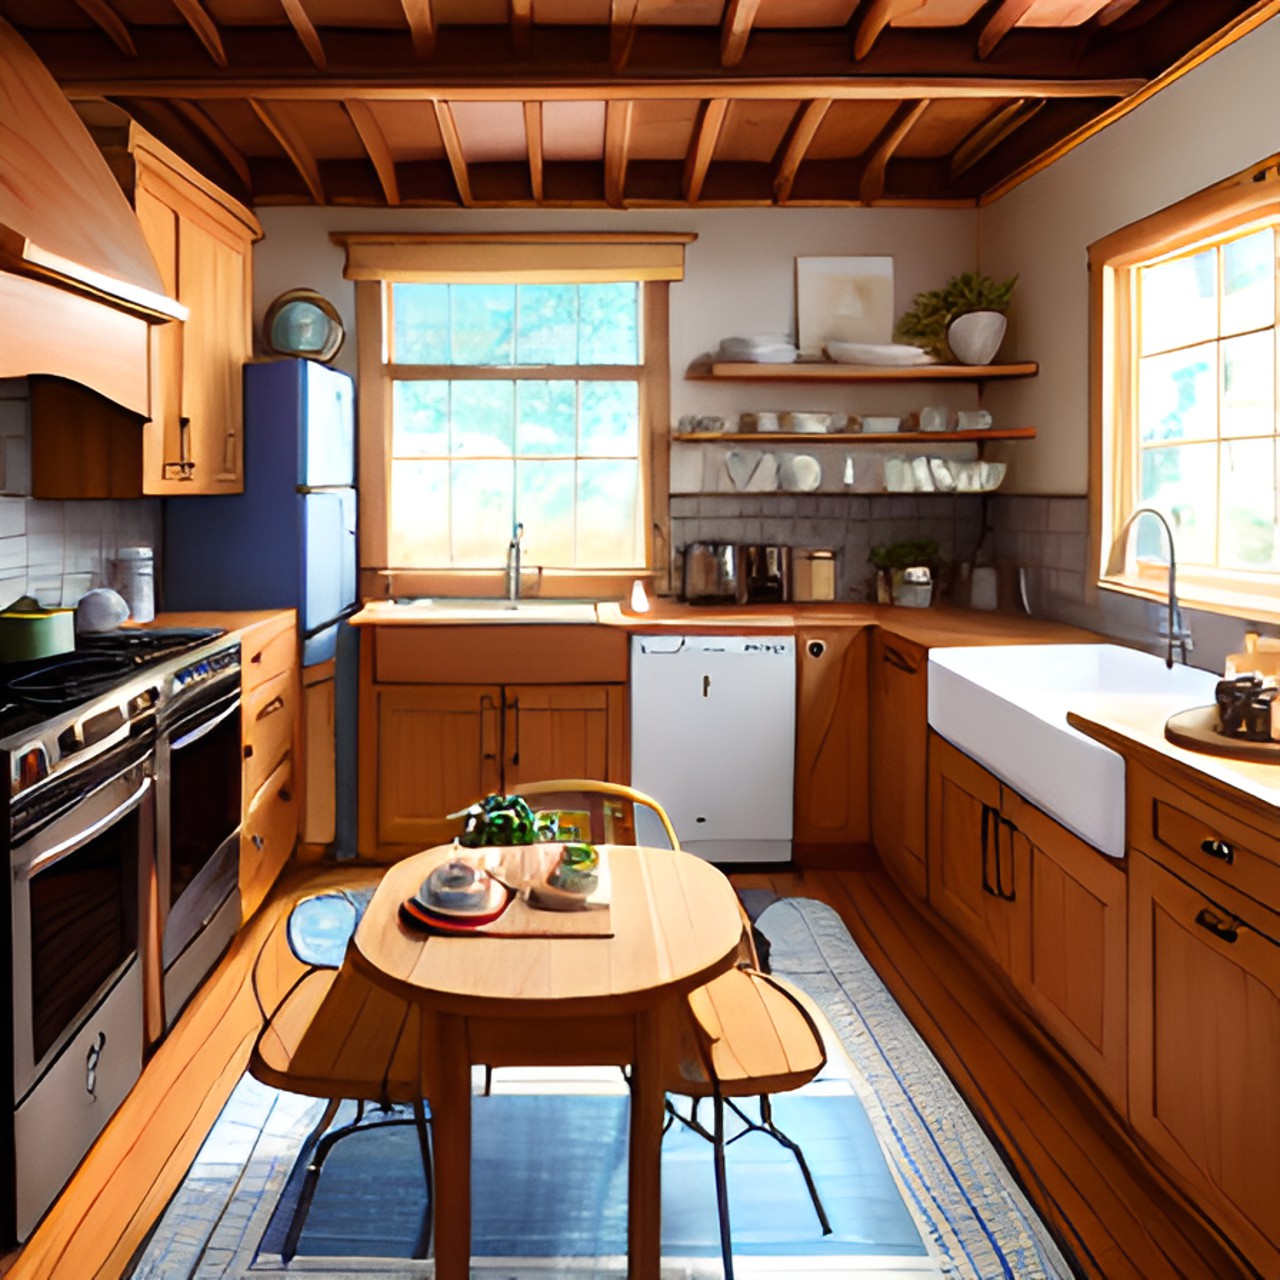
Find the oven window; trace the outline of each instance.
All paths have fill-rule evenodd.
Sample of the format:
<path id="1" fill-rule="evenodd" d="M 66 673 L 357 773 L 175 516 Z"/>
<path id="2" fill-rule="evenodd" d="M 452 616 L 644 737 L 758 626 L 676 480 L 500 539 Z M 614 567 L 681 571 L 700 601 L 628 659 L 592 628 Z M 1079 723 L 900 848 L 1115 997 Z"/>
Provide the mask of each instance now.
<path id="1" fill-rule="evenodd" d="M 184 746 L 173 746 L 170 759 L 170 883 L 169 906 L 173 906 L 239 825 L 241 806 L 241 732 L 239 716 L 231 715 L 205 735 Z"/>
<path id="2" fill-rule="evenodd" d="M 138 937 L 138 888 L 139 812 L 135 809 L 85 846 L 35 875 L 30 883 L 34 1057 L 38 1063 L 83 1011 L 106 981 L 136 952 Z"/>

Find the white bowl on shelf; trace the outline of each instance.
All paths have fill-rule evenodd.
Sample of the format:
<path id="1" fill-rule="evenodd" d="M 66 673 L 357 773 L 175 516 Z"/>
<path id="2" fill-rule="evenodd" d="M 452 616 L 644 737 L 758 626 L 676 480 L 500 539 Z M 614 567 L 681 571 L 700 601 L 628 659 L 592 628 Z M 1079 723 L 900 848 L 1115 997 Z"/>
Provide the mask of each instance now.
<path id="1" fill-rule="evenodd" d="M 886 416 L 862 416 L 861 421 L 863 434 L 889 434 L 899 432 L 901 425 L 901 418 Z"/>

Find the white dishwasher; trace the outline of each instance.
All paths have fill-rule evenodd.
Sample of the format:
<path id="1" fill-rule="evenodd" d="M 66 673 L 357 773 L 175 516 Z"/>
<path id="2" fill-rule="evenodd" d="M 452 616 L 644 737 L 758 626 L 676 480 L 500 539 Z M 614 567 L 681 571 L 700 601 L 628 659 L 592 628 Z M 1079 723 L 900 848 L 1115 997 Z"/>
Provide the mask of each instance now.
<path id="1" fill-rule="evenodd" d="M 670 816 L 683 848 L 713 862 L 790 862 L 793 830 L 796 668 L 793 636 L 644 635 L 631 637 L 631 784 L 659 801 Z"/>

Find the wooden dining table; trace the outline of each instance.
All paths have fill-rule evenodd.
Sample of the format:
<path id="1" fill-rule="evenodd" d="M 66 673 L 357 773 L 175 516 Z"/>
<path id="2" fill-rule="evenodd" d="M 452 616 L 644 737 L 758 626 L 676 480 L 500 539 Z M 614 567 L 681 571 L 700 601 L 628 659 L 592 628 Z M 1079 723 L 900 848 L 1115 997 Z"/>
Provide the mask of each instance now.
<path id="1" fill-rule="evenodd" d="M 421 1011 L 421 1083 L 430 1107 L 434 1154 L 434 1251 L 437 1280 L 467 1280 L 471 1254 L 472 1065 L 523 1066 L 629 1065 L 630 1073 L 628 1168 L 628 1273 L 632 1280 L 658 1280 L 661 1253 L 660 1166 L 664 1111 L 661 1064 L 669 1046 L 670 1017 L 689 992 L 733 966 L 743 926 L 734 890 L 718 868 L 684 851 L 624 846 L 599 846 L 609 874 L 608 936 L 437 936 L 401 920 L 400 904 L 417 892 L 431 868 L 465 851 L 453 845 L 429 849 L 390 867 L 356 930 L 346 961 L 377 984 L 414 1001 Z"/>

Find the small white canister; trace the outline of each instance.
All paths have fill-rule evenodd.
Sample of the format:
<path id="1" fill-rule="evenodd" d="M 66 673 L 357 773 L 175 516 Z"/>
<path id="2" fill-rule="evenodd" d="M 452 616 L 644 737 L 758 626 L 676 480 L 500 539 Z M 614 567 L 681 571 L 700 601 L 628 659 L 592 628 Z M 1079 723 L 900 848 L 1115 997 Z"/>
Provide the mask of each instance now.
<path id="1" fill-rule="evenodd" d="M 151 547 L 121 547 L 118 558 L 120 589 L 129 607 L 131 619 L 135 622 L 150 622 L 155 618 L 154 555 Z"/>

